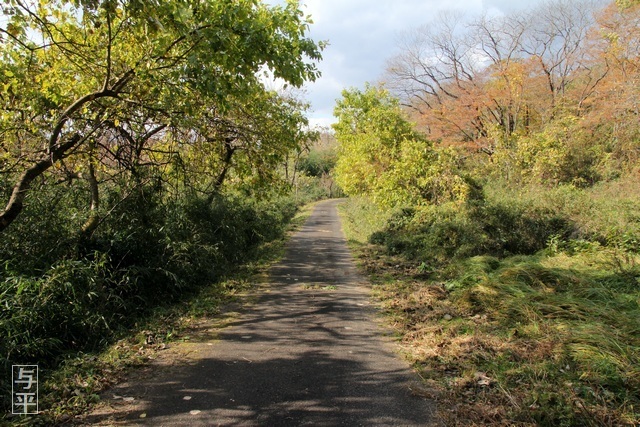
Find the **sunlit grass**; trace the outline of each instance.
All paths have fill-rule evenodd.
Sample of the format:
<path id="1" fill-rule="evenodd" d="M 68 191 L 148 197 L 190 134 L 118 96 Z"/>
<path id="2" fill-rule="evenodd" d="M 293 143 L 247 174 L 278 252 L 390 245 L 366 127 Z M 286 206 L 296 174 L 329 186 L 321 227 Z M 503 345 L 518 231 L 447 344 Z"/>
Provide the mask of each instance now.
<path id="1" fill-rule="evenodd" d="M 489 275 L 476 258 L 458 267 L 466 273 L 455 283 L 412 282 L 409 287 L 398 287 L 396 282 L 378 283 L 377 292 L 396 327 L 402 331 L 403 342 L 413 361 L 432 377 L 438 378 L 454 400 L 461 399 L 473 407 L 478 399 L 505 406 L 505 417 L 549 425 L 605 425 L 609 416 L 624 425 L 625 420 L 637 420 L 637 415 L 625 408 L 631 402 L 640 403 L 640 349 L 639 330 L 640 324 L 639 293 L 614 292 L 601 283 L 602 276 L 593 265 L 591 271 L 579 269 L 587 257 L 577 260 L 572 269 L 566 269 L 567 258 L 563 256 L 555 262 L 554 258 L 507 259 Z M 476 372 L 483 372 L 494 383 L 490 386 L 480 386 L 472 380 Z M 474 273 L 480 270 L 476 281 L 468 280 Z M 508 400 L 504 399 L 503 389 L 509 392 Z M 470 402 L 467 394 L 473 391 Z"/>
<path id="2" fill-rule="evenodd" d="M 438 388 L 439 414 L 447 426 L 489 425 L 548 426 L 636 426 L 640 422 L 640 256 L 635 245 L 639 229 L 637 191 L 619 183 L 588 190 L 538 189 L 526 196 L 502 189 L 489 190 L 486 203 L 500 203 L 509 198 L 517 198 L 504 204 L 507 210 L 485 210 L 509 217 L 508 206 L 514 206 L 522 215 L 552 199 L 554 213 L 567 219 L 575 227 L 572 233 L 547 239 L 541 251 L 517 255 L 492 251 L 494 238 L 517 238 L 518 229 L 491 235 L 492 229 L 470 226 L 464 212 L 440 214 L 435 209 L 425 217 L 430 223 L 428 230 L 447 231 L 434 237 L 417 233 L 416 216 L 395 223 L 384 239 L 373 238 L 377 244 L 362 244 L 357 247 L 360 263 L 372 279 L 374 292 L 393 327 L 397 330 L 406 355 L 430 386 Z M 449 257 L 429 258 L 429 253 L 443 253 L 440 244 L 450 245 Z M 373 231 L 366 225 L 358 233 L 376 236 L 385 226 Z M 438 226 L 440 220 L 458 224 L 454 228 Z M 462 253 L 457 245 L 470 244 L 473 250 Z M 471 234 L 461 239 L 456 233 L 461 230 Z M 486 224 L 500 224 L 485 215 Z M 626 188 L 627 192 L 617 193 L 616 185 Z M 395 231 L 406 234 L 399 238 Z"/>
<path id="3" fill-rule="evenodd" d="M 350 198 L 338 206 L 342 221 L 343 228 L 347 238 L 350 242 L 362 244 L 366 243 L 371 235 L 375 232 L 383 228 L 390 215 L 390 213 L 377 207 L 375 204 L 365 198 Z"/>

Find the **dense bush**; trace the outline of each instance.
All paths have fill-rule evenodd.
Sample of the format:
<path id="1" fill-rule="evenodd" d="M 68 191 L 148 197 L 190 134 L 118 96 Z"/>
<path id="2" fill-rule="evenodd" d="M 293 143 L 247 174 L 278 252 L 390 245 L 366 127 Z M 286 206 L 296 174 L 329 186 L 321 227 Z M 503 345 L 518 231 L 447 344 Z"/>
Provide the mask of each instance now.
<path id="1" fill-rule="evenodd" d="M 639 383 L 640 307 L 639 303 L 640 261 L 637 244 L 640 240 L 639 191 L 633 175 L 616 181 L 583 188 L 565 184 L 551 188 L 539 186 L 512 186 L 496 181 L 485 184 L 485 194 L 466 203 L 397 209 L 390 215 L 363 199 L 351 200 L 342 207 L 348 237 L 363 243 L 374 243 L 360 247 L 361 263 L 371 275 L 374 291 L 378 295 L 411 360 L 436 391 L 443 408 L 457 407 L 456 411 L 443 410 L 438 413 L 450 426 L 514 424 L 552 426 L 638 425 Z"/>
<path id="2" fill-rule="evenodd" d="M 419 209 L 402 209 L 390 219 L 385 229 L 372 234 L 370 239 L 372 243 L 384 244 L 390 253 L 399 254 L 423 261 L 447 262 L 454 258 L 460 258 L 478 255 L 488 255 L 502 257 L 518 254 L 533 254 L 545 248 L 552 237 L 557 236 L 564 238 L 573 233 L 574 227 L 570 220 L 551 210 L 529 206 L 511 201 L 476 201 L 463 207 L 458 204 L 450 204 Z"/>
<path id="3" fill-rule="evenodd" d="M 311 177 L 320 177 L 331 172 L 335 166 L 337 159 L 336 154 L 334 150 L 328 149 L 321 150 L 319 149 L 313 149 L 306 156 L 302 157 L 297 167 L 298 171 L 302 172 Z"/>
<path id="4" fill-rule="evenodd" d="M 487 195 L 476 197 L 463 205 L 452 203 L 436 206 L 403 208 L 395 210 L 388 220 L 378 223 L 377 229 L 370 229 L 367 235 L 372 243 L 382 244 L 390 254 L 399 254 L 420 262 L 449 262 L 454 259 L 483 255 L 502 258 L 512 255 L 532 255 L 552 245 L 568 248 L 573 247 L 575 242 L 591 242 L 602 246 L 635 253 L 640 252 L 640 218 L 637 213 L 640 208 L 634 181 L 629 178 L 615 182 L 599 184 L 589 189 L 582 189 L 571 186 L 561 186 L 553 188 L 527 187 L 511 188 L 503 183 L 495 183 L 485 186 Z M 367 211 L 360 211 L 361 217 L 367 217 Z"/>
<path id="5" fill-rule="evenodd" d="M 307 203 L 323 199 L 341 197 L 344 195 L 341 189 L 334 179 L 334 169 L 337 159 L 335 148 L 329 147 L 317 146 L 311 148 L 309 152 L 302 156 L 296 166 L 297 175 L 294 186 L 297 199 L 303 203 Z M 324 138 L 332 139 L 332 136 L 325 134 Z M 316 143 L 321 144 L 322 138 Z"/>
<path id="6" fill-rule="evenodd" d="M 62 209 L 39 215 L 24 215 L 25 221 L 14 223 L 0 246 L 5 265 L 0 275 L 0 355 L 3 361 L 2 369 L 7 373 L 11 364 L 37 363 L 44 367 L 55 366 L 60 357 L 70 352 L 96 349 L 111 341 L 122 328 L 131 325 L 153 306 L 181 298 L 212 282 L 239 264 L 250 259 L 259 245 L 282 235 L 285 226 L 297 209 L 291 198 L 277 197 L 259 201 L 253 198 L 222 194 L 212 200 L 186 196 L 163 200 L 158 186 L 145 186 L 118 203 L 91 239 L 81 239 L 73 227 L 80 223 L 73 220 L 73 205 L 69 203 Z M 5 400 L 10 384 L 2 381 L 0 392 Z M 33 203 L 29 209 L 35 211 L 44 204 Z M 36 229 L 34 218 L 41 219 L 41 228 Z M 17 250 L 24 250 L 28 256 L 18 257 Z M 21 240 L 16 236 L 29 236 Z"/>
<path id="7" fill-rule="evenodd" d="M 77 232 L 80 228 L 84 219 L 84 212 L 78 205 L 89 199 L 88 192 L 80 186 L 70 186 L 64 185 L 50 186 L 44 185 L 34 185 L 34 191 L 30 192 L 26 198 L 23 217 L 4 232 L 0 241 L 0 260 L 11 265 L 12 271 L 28 274 L 36 273 L 49 266 L 57 260 L 61 258 L 72 256 L 77 248 Z M 2 188 L 2 199 L 8 199 L 10 192 L 10 188 Z M 4 181 L 0 180 L 1 184 L 8 184 Z"/>

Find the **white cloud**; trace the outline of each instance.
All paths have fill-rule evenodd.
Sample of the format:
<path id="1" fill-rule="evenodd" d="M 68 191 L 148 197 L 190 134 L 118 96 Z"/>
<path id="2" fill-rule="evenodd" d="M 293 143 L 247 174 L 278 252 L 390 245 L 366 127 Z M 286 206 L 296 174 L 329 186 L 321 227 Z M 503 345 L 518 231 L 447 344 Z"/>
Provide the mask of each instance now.
<path id="1" fill-rule="evenodd" d="M 314 117 L 309 118 L 309 125 L 311 129 L 318 130 L 322 131 L 325 130 L 331 131 L 331 124 L 335 122 L 334 118 L 332 116 L 326 117 Z"/>
<path id="2" fill-rule="evenodd" d="M 393 56 L 396 51 L 397 42 L 401 33 L 426 23 L 441 10 L 454 8 L 482 11 L 482 0 L 459 0 L 444 2 L 437 0 L 411 0 L 379 1 L 373 2 L 369 0 L 308 0 L 304 2 L 305 13 L 311 15 L 314 22 L 311 28 L 311 36 L 316 40 L 328 40 L 329 44 L 323 55 L 324 59 L 319 67 L 323 76 L 315 83 L 308 86 L 309 95 L 314 111 L 311 117 L 323 121 L 330 120 L 335 100 L 339 98 L 342 89 L 352 87 L 362 87 L 366 81 L 375 82 L 383 74 L 386 60 Z"/>
<path id="3" fill-rule="evenodd" d="M 307 86 L 308 95 L 313 111 L 310 116 L 310 121 L 325 124 L 332 121 L 332 112 L 335 102 L 341 95 L 342 89 L 352 87 L 363 87 L 365 82 L 375 82 L 382 76 L 386 61 L 397 53 L 397 44 L 401 34 L 428 23 L 439 13 L 444 10 L 460 10 L 473 17 L 485 11 L 491 15 L 496 15 L 530 7 L 539 0 L 377 0 L 301 0 L 305 14 L 311 15 L 312 21 L 310 35 L 315 41 L 324 40 L 328 41 L 329 45 L 323 54 L 323 61 L 318 65 L 323 75 L 318 81 Z M 282 0 L 270 0 L 271 4 L 282 3 Z"/>

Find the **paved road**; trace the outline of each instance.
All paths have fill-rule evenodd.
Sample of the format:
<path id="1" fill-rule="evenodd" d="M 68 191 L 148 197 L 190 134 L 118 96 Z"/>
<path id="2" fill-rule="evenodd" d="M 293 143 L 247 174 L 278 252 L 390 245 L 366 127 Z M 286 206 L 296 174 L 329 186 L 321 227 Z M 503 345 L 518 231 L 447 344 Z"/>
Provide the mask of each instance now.
<path id="1" fill-rule="evenodd" d="M 256 304 L 220 332 L 215 341 L 190 344 L 197 347 L 185 363 L 179 362 L 170 367 L 150 369 L 145 379 L 120 386 L 110 394 L 128 397 L 129 403 L 118 398 L 111 403 L 111 423 L 97 415 L 87 418 L 87 422 L 97 425 L 210 426 L 339 426 L 392 426 L 429 425 L 434 411 L 433 403 L 413 394 L 410 388 L 417 378 L 393 351 L 393 345 L 377 324 L 374 311 L 369 304 L 368 291 L 355 269 L 344 239 L 336 212 L 337 200 L 321 202 L 302 228 L 290 241 L 285 258 L 271 270 L 269 286 Z"/>

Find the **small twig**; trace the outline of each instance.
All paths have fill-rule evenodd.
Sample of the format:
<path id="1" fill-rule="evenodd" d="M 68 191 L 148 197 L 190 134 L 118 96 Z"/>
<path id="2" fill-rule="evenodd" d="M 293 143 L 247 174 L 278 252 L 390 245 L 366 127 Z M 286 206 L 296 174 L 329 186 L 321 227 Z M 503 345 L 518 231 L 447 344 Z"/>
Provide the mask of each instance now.
<path id="1" fill-rule="evenodd" d="M 497 386 L 499 389 L 499 390 L 503 392 L 508 399 L 509 399 L 513 406 L 520 410 L 521 408 L 520 406 L 510 394 L 502 387 L 500 383 L 496 381 Z"/>

